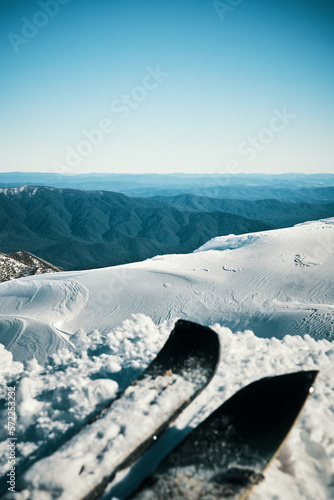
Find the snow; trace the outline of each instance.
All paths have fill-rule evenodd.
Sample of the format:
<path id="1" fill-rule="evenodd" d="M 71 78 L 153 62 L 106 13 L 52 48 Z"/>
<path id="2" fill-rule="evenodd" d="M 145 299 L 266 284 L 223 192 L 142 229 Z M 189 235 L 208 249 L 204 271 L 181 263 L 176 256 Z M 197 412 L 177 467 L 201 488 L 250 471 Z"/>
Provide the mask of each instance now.
<path id="1" fill-rule="evenodd" d="M 42 365 L 49 354 L 68 344 L 71 336 L 81 328 L 87 333 L 97 329 L 101 334 L 120 324 L 132 314 L 145 314 L 158 324 L 164 320 L 180 317 L 208 325 L 217 322 L 234 330 L 252 329 L 258 336 L 265 337 L 308 334 L 315 338 L 334 339 L 333 309 L 334 303 L 334 219 L 303 224 L 290 228 L 245 235 L 216 238 L 192 254 L 159 256 L 143 262 L 89 271 L 59 273 L 29 277 L 0 284 L 0 320 L 1 342 L 13 352 L 14 359 L 19 360 L 36 357 Z"/>
<path id="2" fill-rule="evenodd" d="M 10 187 L 0 188 L 0 193 L 2 193 L 8 196 L 9 195 L 14 196 L 20 193 L 24 192 L 28 193 L 29 197 L 34 196 L 38 190 L 39 189 L 41 188 L 37 187 L 34 187 L 30 185 L 21 185 L 23 186 L 15 187 Z M 47 186 L 44 186 L 43 189 L 50 191 L 55 191 L 55 188 Z"/>
<path id="3" fill-rule="evenodd" d="M 192 395 L 195 385 L 185 381 L 179 376 L 171 374 L 170 376 L 162 376 L 150 381 L 141 381 L 127 389 L 122 400 L 115 401 L 110 411 L 101 419 L 86 427 L 81 434 L 75 437 L 59 450 L 49 457 L 36 463 L 23 477 L 25 487 L 29 489 L 47 490 L 51 487 L 58 492 L 65 492 L 58 498 L 80 499 L 90 492 L 90 488 L 99 484 L 103 478 L 126 459 L 128 454 L 136 450 L 140 444 L 150 438 L 153 428 L 157 429 L 161 423 L 161 408 L 164 408 L 164 418 L 170 418 L 173 414 L 174 408 L 182 405 Z M 151 410 L 147 419 L 148 409 Z"/>
<path id="4" fill-rule="evenodd" d="M 174 431 L 197 425 L 211 411 L 244 385 L 262 377 L 300 370 L 320 370 L 314 393 L 308 402 L 284 449 L 266 473 L 266 481 L 252 492 L 251 500 L 325 500 L 334 498 L 334 381 L 333 372 L 334 352 L 333 289 L 334 267 L 334 218 L 302 224 L 291 228 L 247 235 L 216 238 L 192 254 L 159 256 L 144 262 L 104 269 L 33 276 L 0 284 L 0 341 L 6 348 L 0 347 L 1 401 L 5 401 L 7 385 L 15 385 L 17 397 L 17 464 L 34 456 L 43 456 L 57 443 L 77 429 L 120 390 L 125 389 L 149 363 L 164 343 L 176 319 L 180 317 L 212 326 L 220 336 L 222 355 L 217 374 L 207 390 L 197 398 L 175 423 Z M 134 468 L 126 476 L 118 476 L 109 494 L 116 497 L 130 485 Z M 6 442 L 0 445 L 0 475 L 4 475 L 7 469 Z M 0 414 L 1 432 L 6 440 L 7 407 Z M 32 498 L 39 500 L 48 498 L 44 492 L 36 492 Z M 17 500 L 30 498 L 27 492 L 16 493 Z M 124 416 L 124 427 L 130 426 L 131 414 L 128 419 Z M 172 443 L 173 432 L 167 440 Z"/>
<path id="5" fill-rule="evenodd" d="M 334 498 L 332 483 L 334 466 L 334 381 L 333 377 L 334 343 L 326 340 L 315 340 L 310 337 L 286 336 L 282 340 L 257 338 L 251 331 L 233 333 L 227 328 L 216 324 L 212 326 L 220 336 L 222 354 L 217 374 L 208 388 L 184 412 L 175 423 L 174 429 L 180 430 L 197 424 L 237 390 L 250 382 L 268 375 L 276 375 L 299 370 L 320 370 L 314 393 L 307 403 L 299 421 L 290 436 L 283 453 L 273 464 L 266 474 L 267 480 L 253 492 L 252 500 L 324 499 Z M 93 331 L 90 335 L 78 334 L 76 341 L 77 353 L 64 349 L 50 359 L 48 364 L 42 368 L 35 362 L 9 365 L 11 354 L 6 354 L 7 366 L 11 367 L 17 394 L 17 411 L 18 461 L 28 456 L 44 444 L 48 448 L 70 429 L 77 429 L 90 415 L 93 410 L 115 396 L 117 388 L 124 389 L 147 365 L 166 339 L 170 326 L 167 322 L 157 327 L 148 317 L 138 315 L 111 331 L 105 336 Z M 58 474 L 64 465 L 57 454 L 52 457 L 53 467 L 37 468 L 41 477 L 45 474 L 49 482 L 56 481 L 59 488 L 63 485 L 65 493 L 70 492 L 62 498 L 74 498 L 70 491 L 68 474 Z M 79 458 L 83 453 L 95 472 L 102 466 L 103 458 L 97 459 L 97 454 L 88 455 L 85 440 L 76 445 L 75 453 Z M 120 420 L 123 426 L 123 434 L 142 430 L 133 414 L 123 409 Z M 27 497 L 24 491 L 16 494 L 16 499 L 31 498 L 40 500 L 50 498 L 42 491 Z M 114 484 L 113 488 L 130 487 L 128 476 Z M 5 442 L 2 446 L 2 474 L 7 470 Z M 106 434 L 106 429 L 96 421 L 95 433 Z M 5 412 L 2 416 L 1 428 L 5 428 Z M 119 437 L 117 431 L 111 438 Z M 94 449 L 94 440 L 89 442 Z M 143 401 L 139 411 L 145 406 Z M 71 469 L 76 466 L 73 460 Z"/>
<path id="6" fill-rule="evenodd" d="M 267 237 L 269 235 L 262 233 L 247 233 L 249 234 L 241 235 L 237 236 L 233 234 L 226 236 L 214 238 L 203 245 L 198 249 L 194 252 L 201 252 L 211 250 L 230 250 L 243 247 L 252 244 L 257 241 Z"/>

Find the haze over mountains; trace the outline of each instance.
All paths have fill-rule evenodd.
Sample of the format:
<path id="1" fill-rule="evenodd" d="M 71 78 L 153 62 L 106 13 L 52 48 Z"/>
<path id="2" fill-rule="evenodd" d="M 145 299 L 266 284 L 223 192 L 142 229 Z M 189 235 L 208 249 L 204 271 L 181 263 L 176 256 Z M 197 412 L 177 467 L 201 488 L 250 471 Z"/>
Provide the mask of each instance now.
<path id="1" fill-rule="evenodd" d="M 179 253 L 190 252 L 214 236 L 234 233 L 239 234 L 269 229 L 274 227 L 267 223 L 219 211 L 212 212 L 182 211 L 148 198 L 131 198 L 122 194 L 103 191 L 84 191 L 31 186 L 18 188 L 5 188 L 0 190 L 0 247 L 4 254 L 23 249 L 66 269 L 81 269 L 107 266 L 142 260 L 158 254 Z"/>
<path id="2" fill-rule="evenodd" d="M 47 274 L 0 284 L 0 326 L 1 338 L 0 355 L 4 388 L 2 399 L 6 402 L 5 388 L 15 383 L 18 438 L 17 469 L 23 472 L 26 460 L 49 454 L 61 443 L 65 435 L 78 429 L 134 380 L 158 352 L 177 318 L 181 317 L 212 326 L 219 335 L 222 354 L 217 373 L 210 385 L 175 422 L 168 439 L 175 439 L 175 432 L 197 424 L 238 389 L 258 378 L 301 370 L 320 370 L 313 393 L 285 448 L 266 473 L 266 479 L 252 496 L 253 500 L 333 498 L 334 429 L 333 416 L 334 307 L 333 303 L 334 255 L 334 218 L 278 230 L 235 236 L 215 238 L 192 254 L 162 256 L 143 262 L 105 269 Z M 48 469 L 65 497 L 74 475 L 66 482 L 67 475 L 59 475 L 57 465 Z M 8 454 L 5 435 L 0 452 L 0 477 L 6 481 Z M 43 478 L 45 469 L 36 462 L 32 478 Z M 133 480 L 133 468 L 122 479 L 123 487 Z M 131 412 L 123 421 L 122 436 L 133 416 Z M 30 498 L 28 487 L 21 495 Z M 101 434 L 101 438 L 108 439 L 109 434 Z M 125 498 L 115 492 L 112 497 Z"/>
<path id="3" fill-rule="evenodd" d="M 156 196 L 151 198 L 183 211 L 213 212 L 218 211 L 226 212 L 266 222 L 281 227 L 289 227 L 301 222 L 323 218 L 331 217 L 334 213 L 334 201 L 325 203 L 293 202 L 286 202 L 274 199 L 252 200 L 225 199 L 199 196 L 188 194 L 182 194 L 174 196 Z"/>
<path id="4" fill-rule="evenodd" d="M 219 395 L 222 400 L 246 383 L 263 376 L 305 369 L 320 369 L 315 396 L 294 435 L 288 457 L 292 464 L 298 464 L 298 474 L 290 474 L 283 459 L 275 461 L 273 482 L 266 480 L 265 489 L 256 498 L 275 499 L 278 487 L 284 498 L 316 498 L 323 499 L 332 498 L 334 453 L 333 416 L 333 380 L 331 376 L 334 357 L 333 254 L 334 218 L 323 218 L 333 216 L 332 186 L 302 186 L 298 188 L 280 187 L 282 198 L 243 199 L 203 197 L 188 193 L 161 197 L 154 186 L 155 197 L 140 198 L 103 190 L 90 191 L 38 186 L 5 187 L 0 190 L 0 251 L 9 253 L 18 250 L 29 250 L 59 266 L 69 269 L 107 266 L 132 260 L 142 260 L 157 254 L 192 252 L 185 255 L 160 255 L 148 260 L 109 268 L 64 272 L 34 276 L 28 268 L 25 279 L 14 279 L 0 285 L 0 356 L 5 375 L 3 387 L 17 383 L 17 410 L 20 447 L 17 458 L 20 464 L 39 447 L 48 450 L 69 430 L 80 427 L 106 401 L 115 396 L 117 387 L 128 384 L 151 360 L 176 319 L 180 317 L 212 326 L 219 334 L 224 355 L 211 389 L 182 425 L 186 428 L 197 414 L 202 417 Z M 0 477 L 6 477 L 7 453 L 5 446 L 0 451 Z M 36 264 L 34 257 L 22 251 L 17 257 L 29 264 Z M 18 265 L 12 256 L 2 255 L 4 263 Z M 256 194 L 260 186 L 243 186 Z M 322 219 L 290 227 L 295 223 L 313 219 Z M 266 185 L 262 188 L 273 194 L 274 186 Z M 232 185 L 236 192 L 242 192 L 243 187 Z M 287 192 L 293 195 L 293 201 L 287 201 Z M 305 202 L 302 192 L 310 192 Z"/>
<path id="5" fill-rule="evenodd" d="M 55 173 L 13 172 L 0 173 L 0 187 L 15 187 L 23 185 L 34 185 L 87 190 L 104 190 L 118 192 L 131 196 L 153 196 L 157 195 L 170 196 L 186 193 L 202 196 L 251 200 L 268 199 L 278 199 L 284 201 L 290 201 L 327 202 L 334 201 L 334 174 L 283 174 L 277 175 L 255 174 L 184 174 L 180 173 L 174 174 L 93 174 L 63 175 Z"/>
<path id="6" fill-rule="evenodd" d="M 325 175 L 311 176 L 251 176 L 231 177 L 231 186 L 210 186 L 213 177 L 190 175 L 168 176 L 102 175 L 58 177 L 58 183 L 82 185 L 89 181 L 96 185 L 102 185 L 104 190 L 91 191 L 38 186 L 5 187 L 0 189 L 0 252 L 9 253 L 26 250 L 59 267 L 69 270 L 97 268 L 144 260 L 159 254 L 182 253 L 191 252 L 213 237 L 231 234 L 240 234 L 290 226 L 307 221 L 334 216 L 334 187 L 327 185 L 334 180 L 334 176 Z M 184 180 L 183 191 L 200 189 L 229 190 L 240 194 L 240 199 L 199 196 L 189 193 L 173 196 L 135 197 L 105 190 L 105 185 L 111 182 L 123 189 L 139 179 L 137 189 L 157 193 L 166 178 L 181 191 L 181 181 Z M 263 190 L 269 193 L 274 198 L 256 199 L 242 199 L 246 192 L 259 193 Z M 11 184 L 12 174 L 0 174 L 0 181 L 6 179 Z M 52 174 L 41 174 L 41 180 L 56 180 Z M 22 174 L 17 179 L 35 178 L 36 174 Z M 278 191 L 283 199 L 276 198 Z M 198 186 L 202 180 L 202 189 Z"/>

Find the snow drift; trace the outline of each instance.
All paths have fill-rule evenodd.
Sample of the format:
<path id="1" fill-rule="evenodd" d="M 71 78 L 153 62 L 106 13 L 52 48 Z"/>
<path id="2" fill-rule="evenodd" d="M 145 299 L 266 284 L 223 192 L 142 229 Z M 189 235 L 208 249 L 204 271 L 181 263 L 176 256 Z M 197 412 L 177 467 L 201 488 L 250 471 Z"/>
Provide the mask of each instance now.
<path id="1" fill-rule="evenodd" d="M 281 340 L 257 338 L 251 331 L 233 333 L 228 328 L 217 325 L 212 326 L 219 334 L 222 354 L 217 374 L 207 390 L 199 396 L 174 424 L 178 430 L 196 425 L 224 401 L 244 385 L 265 376 L 276 375 L 299 370 L 320 370 L 315 392 L 308 401 L 298 423 L 292 432 L 284 449 L 266 474 L 266 481 L 256 489 L 251 500 L 315 500 L 327 500 L 334 497 L 333 482 L 334 450 L 334 382 L 333 378 L 334 344 L 326 340 L 315 340 L 310 337 L 286 336 Z M 24 364 L 12 361 L 12 355 L 3 349 L 0 351 L 2 372 L 1 399 L 5 400 L 5 382 L 16 385 L 17 401 L 17 466 L 30 456 L 51 450 L 66 434 L 78 428 L 99 407 L 115 396 L 118 389 L 124 389 L 149 363 L 166 339 L 172 325 L 166 322 L 157 326 L 147 316 L 137 315 L 103 335 L 96 331 L 90 334 L 80 331 L 72 337 L 76 350 L 63 349 L 50 357 L 45 367 L 39 366 L 35 360 Z M 118 497 L 129 487 L 129 477 L 120 477 L 109 494 Z M 6 441 L 1 444 L 1 476 L 5 475 L 7 466 Z M 1 414 L 1 428 L 5 430 L 7 414 L 5 410 Z M 29 498 L 26 491 L 14 496 L 19 500 Z M 33 497 L 36 500 L 45 500 L 45 492 Z M 130 425 L 133 416 L 129 415 L 129 422 L 124 421 L 124 426 Z M 68 478 L 64 477 L 63 483 L 65 488 Z"/>
<path id="2" fill-rule="evenodd" d="M 23 360 L 34 357 L 42 364 L 48 355 L 71 342 L 71 336 L 81 328 L 87 333 L 97 329 L 101 334 L 120 324 L 132 314 L 145 314 L 158 324 L 166 319 L 182 318 L 208 325 L 217 322 L 234 330 L 251 329 L 257 336 L 282 338 L 286 335 L 309 335 L 316 339 L 334 339 L 334 218 L 302 224 L 291 228 L 244 235 L 215 238 L 192 254 L 159 256 L 143 262 L 89 271 L 59 273 L 50 275 L 35 276 L 0 284 L 0 340 L 13 354 L 15 360 Z"/>
<path id="3" fill-rule="evenodd" d="M 0 284 L 0 341 L 5 347 L 0 348 L 1 383 L 1 436 L 6 440 L 6 384 L 15 385 L 17 393 L 17 455 L 18 465 L 29 457 L 48 453 L 103 405 L 129 384 L 148 364 L 164 343 L 177 318 L 190 319 L 213 327 L 221 337 L 222 353 L 218 373 L 207 390 L 193 403 L 175 423 L 177 429 L 195 425 L 242 386 L 262 377 L 300 370 L 320 370 L 314 395 L 310 398 L 298 423 L 279 457 L 267 472 L 267 480 L 252 493 L 252 500 L 326 500 L 334 497 L 334 385 L 333 372 L 334 352 L 333 289 L 334 267 L 334 218 L 299 225 L 292 228 L 238 236 L 232 235 L 212 240 L 192 254 L 159 256 L 144 262 L 104 269 L 34 276 Z M 118 477 L 109 495 L 121 498 L 124 485 L 131 479 Z M 7 468 L 6 442 L 0 444 L 1 476 L 5 475 Z M 18 500 L 27 499 L 26 493 L 15 495 Z"/>

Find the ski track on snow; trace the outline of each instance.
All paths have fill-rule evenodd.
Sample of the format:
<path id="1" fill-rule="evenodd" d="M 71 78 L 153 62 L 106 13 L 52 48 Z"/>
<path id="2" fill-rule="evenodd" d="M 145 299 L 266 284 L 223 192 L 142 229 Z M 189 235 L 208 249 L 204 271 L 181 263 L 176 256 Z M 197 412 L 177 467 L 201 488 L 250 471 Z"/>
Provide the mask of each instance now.
<path id="1" fill-rule="evenodd" d="M 19 438 L 18 458 L 32 455 L 38 446 L 56 441 L 66 432 L 78 427 L 102 404 L 115 397 L 115 382 L 122 389 L 141 372 L 161 347 L 176 319 L 180 317 L 208 325 L 213 325 L 220 335 L 222 347 L 222 359 L 216 376 L 209 387 L 178 420 L 168 439 L 186 427 L 193 426 L 242 386 L 264 376 L 302 369 L 320 369 L 315 394 L 309 399 L 301 418 L 290 437 L 284 453 L 267 472 L 267 480 L 252 493 L 251 500 L 334 500 L 334 386 L 333 379 L 334 345 L 334 218 L 297 225 L 291 228 L 247 235 L 215 238 L 193 254 L 159 256 L 143 262 L 103 269 L 34 276 L 0 284 L 0 340 L 11 352 L 5 351 L 0 344 L 1 397 L 4 402 L 6 383 L 16 383 Z M 6 470 L 6 448 L 0 445 L 0 468 Z M 5 429 L 6 413 L 0 412 L 1 429 Z M 37 495 L 33 500 L 44 500 L 48 497 Z M 122 478 L 118 478 L 114 486 L 122 485 Z M 21 493 L 17 500 L 27 500 Z"/>
<path id="2" fill-rule="evenodd" d="M 25 279 L 5 283 L 0 298 L 0 310 L 8 312 L 0 314 L 0 338 L 5 347 L 13 352 L 15 359 L 28 359 L 34 357 L 41 362 L 45 361 L 48 355 L 69 343 L 72 332 L 68 333 L 65 328 L 68 320 L 76 317 L 85 306 L 89 296 L 88 290 L 81 284 L 72 279 L 59 281 L 55 279 L 50 279 L 46 282 L 37 280 L 32 281 Z M 5 307 L 7 301 L 11 301 L 12 309 L 8 315 L 9 307 Z"/>
<path id="3" fill-rule="evenodd" d="M 0 331 L 5 330 L 4 323 L 19 317 L 29 322 L 20 338 L 21 342 L 30 335 L 35 322 L 38 331 L 41 323 L 45 323 L 45 335 L 57 336 L 61 342 L 66 342 L 81 328 L 88 332 L 97 329 L 102 332 L 107 332 L 133 314 L 144 314 L 150 316 L 156 323 L 179 317 L 208 324 L 218 322 L 235 330 L 253 329 L 257 335 L 264 337 L 276 336 L 280 338 L 287 334 L 301 335 L 308 334 L 317 338 L 333 338 L 334 270 L 334 219 L 297 225 L 293 228 L 246 235 L 215 238 L 192 254 L 159 256 L 143 262 L 92 271 L 60 273 L 16 280 L 0 285 L 0 310 L 7 312 L 0 315 Z M 296 264 L 296 255 L 303 262 L 320 263 L 312 266 Z M 11 348 L 16 359 L 23 359 L 22 354 L 18 358 L 14 339 Z M 25 359 L 34 354 L 31 350 L 25 355 Z M 39 361 L 44 362 L 40 349 Z M 60 344 L 54 343 L 56 349 Z M 14 325 L 11 329 L 14 336 Z"/>

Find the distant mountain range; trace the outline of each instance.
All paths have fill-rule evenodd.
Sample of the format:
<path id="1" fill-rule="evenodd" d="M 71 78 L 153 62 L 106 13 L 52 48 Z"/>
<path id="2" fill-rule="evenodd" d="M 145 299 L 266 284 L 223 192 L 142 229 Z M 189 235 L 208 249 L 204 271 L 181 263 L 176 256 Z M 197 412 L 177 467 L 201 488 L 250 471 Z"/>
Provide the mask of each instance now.
<path id="1" fill-rule="evenodd" d="M 84 269 L 108 266 L 143 260 L 158 254 L 183 253 L 191 252 L 213 237 L 217 236 L 261 231 L 275 228 L 272 224 L 219 210 L 213 211 L 180 210 L 158 200 L 147 198 L 132 198 L 122 194 L 104 191 L 85 191 L 28 186 L 24 187 L 0 189 L 0 249 L 7 254 L 23 249 L 66 269 Z"/>
<path id="2" fill-rule="evenodd" d="M 16 187 L 22 185 L 35 185 L 84 190 L 100 190 L 117 192 L 136 197 L 141 196 L 173 196 L 186 193 L 195 195 L 226 199 L 252 200 L 274 199 L 287 202 L 295 202 L 323 203 L 334 202 L 334 174 L 282 174 L 278 175 L 258 174 L 121 174 L 92 174 L 62 175 L 54 173 L 15 172 L 9 173 L 0 173 L 0 187 Z"/>
<path id="3" fill-rule="evenodd" d="M 20 251 L 9 255 L 0 253 L 0 282 L 2 282 L 17 278 L 40 274 L 63 271 L 55 266 L 25 251 Z"/>
<path id="4" fill-rule="evenodd" d="M 0 342 L 13 353 L 14 359 L 22 361 L 35 357 L 40 364 L 45 363 L 49 355 L 72 342 L 93 352 L 115 352 L 114 346 L 118 344 L 122 353 L 129 345 L 110 343 L 110 332 L 118 332 L 124 330 L 138 343 L 135 326 L 144 325 L 145 336 L 153 325 L 180 317 L 207 325 L 218 323 L 234 332 L 252 330 L 258 337 L 286 339 L 280 355 L 276 344 L 271 347 L 279 358 L 273 357 L 272 365 L 268 367 L 266 356 L 268 343 L 257 368 L 261 372 L 264 368 L 278 370 L 282 359 L 289 358 L 292 339 L 285 336 L 305 336 L 305 350 L 313 348 L 315 339 L 332 342 L 334 338 L 334 252 L 334 218 L 299 225 L 295 227 L 238 236 L 229 236 L 212 239 L 195 252 L 185 255 L 166 255 L 131 265 L 56 275 L 57 279 L 49 280 L 53 275 L 26 278 L 19 285 L 12 281 L 0 285 Z M 254 346 L 253 335 L 245 335 L 236 343 L 234 354 L 244 342 L 251 352 Z M 332 374 L 333 347 L 328 343 L 322 347 L 329 355 L 325 365 Z M 143 350 L 142 345 L 149 347 L 150 339 L 131 351 L 139 359 Z M 104 376 L 113 368 L 102 364 Z M 297 353 L 300 348 L 300 337 L 296 339 Z M 224 347 L 229 343 L 224 331 Z M 99 350 L 103 344 L 106 351 Z M 160 332 L 166 332 L 166 325 Z M 292 364 L 297 362 L 291 358 Z"/>
<path id="5" fill-rule="evenodd" d="M 213 212 L 218 211 L 226 212 L 269 223 L 281 228 L 292 226 L 299 223 L 314 220 L 331 217 L 334 215 L 334 202 L 324 203 L 310 203 L 306 201 L 300 202 L 285 202 L 274 199 L 254 200 L 248 200 L 224 199 L 199 196 L 188 194 L 181 194 L 176 196 L 156 196 L 152 198 L 160 202 L 183 211 Z"/>
<path id="6" fill-rule="evenodd" d="M 23 249 L 67 270 L 103 267 L 144 260 L 158 254 L 185 253 L 191 252 L 213 237 L 231 234 L 240 234 L 290 226 L 305 221 L 334 216 L 334 203 L 289 203 L 276 200 L 227 200 L 184 194 L 172 197 L 137 198 L 107 191 L 86 191 L 36 186 L 0 188 L 0 250 L 8 254 Z"/>

